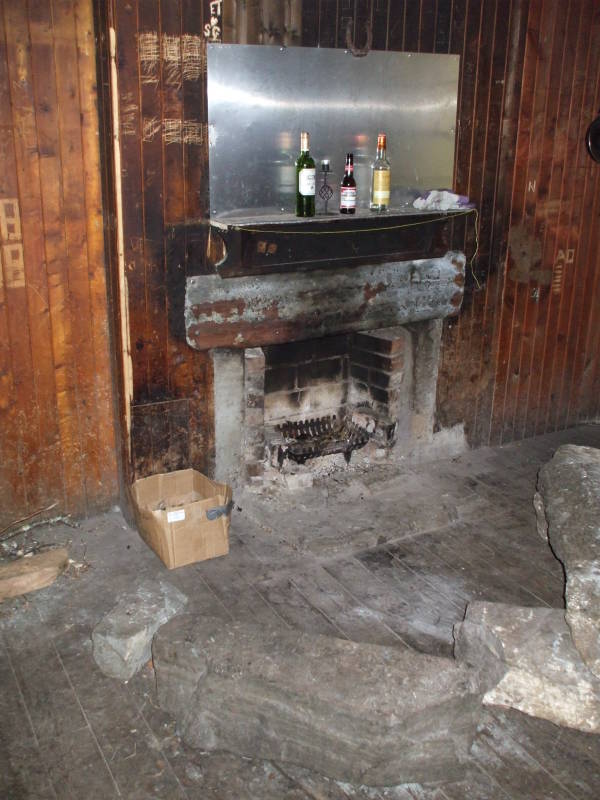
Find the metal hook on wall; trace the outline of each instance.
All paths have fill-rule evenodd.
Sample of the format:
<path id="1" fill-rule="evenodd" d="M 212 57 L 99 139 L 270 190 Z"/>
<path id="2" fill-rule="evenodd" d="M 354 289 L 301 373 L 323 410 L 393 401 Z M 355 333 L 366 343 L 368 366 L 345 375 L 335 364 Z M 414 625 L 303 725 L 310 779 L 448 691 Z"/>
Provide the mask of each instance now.
<path id="1" fill-rule="evenodd" d="M 353 20 L 349 18 L 346 29 L 346 48 L 354 57 L 365 57 L 369 52 L 372 45 L 372 25 L 370 20 L 367 21 L 365 25 L 366 37 L 366 42 L 364 48 L 358 48 L 354 43 L 352 34 Z"/>

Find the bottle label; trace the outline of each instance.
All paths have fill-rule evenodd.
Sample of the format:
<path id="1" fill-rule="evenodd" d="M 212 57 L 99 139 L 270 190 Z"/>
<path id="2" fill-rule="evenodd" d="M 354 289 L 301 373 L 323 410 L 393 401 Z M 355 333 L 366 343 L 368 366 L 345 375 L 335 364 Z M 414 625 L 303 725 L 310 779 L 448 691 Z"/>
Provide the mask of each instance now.
<path id="1" fill-rule="evenodd" d="M 299 173 L 299 193 L 304 196 L 315 196 L 315 188 L 316 172 L 315 168 L 304 168 Z"/>
<path id="2" fill-rule="evenodd" d="M 375 204 L 382 205 L 389 204 L 390 196 L 390 170 L 376 170 L 373 174 L 373 195 L 372 199 Z"/>
<path id="3" fill-rule="evenodd" d="M 356 207 L 356 187 L 341 187 L 340 196 L 340 207 L 348 209 Z"/>

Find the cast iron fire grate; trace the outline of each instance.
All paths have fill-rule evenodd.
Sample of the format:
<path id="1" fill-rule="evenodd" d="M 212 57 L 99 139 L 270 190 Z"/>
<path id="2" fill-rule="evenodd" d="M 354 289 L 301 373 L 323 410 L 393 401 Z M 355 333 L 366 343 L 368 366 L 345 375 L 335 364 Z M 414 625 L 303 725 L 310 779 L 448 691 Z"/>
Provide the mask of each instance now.
<path id="1" fill-rule="evenodd" d="M 363 447 L 368 441 L 370 437 L 368 432 L 346 417 L 339 419 L 334 415 L 300 421 L 287 421 L 276 427 L 285 440 L 278 445 L 277 457 L 280 468 L 285 458 L 289 458 L 300 464 L 311 458 L 339 453 L 343 453 L 349 463 L 352 451 Z"/>

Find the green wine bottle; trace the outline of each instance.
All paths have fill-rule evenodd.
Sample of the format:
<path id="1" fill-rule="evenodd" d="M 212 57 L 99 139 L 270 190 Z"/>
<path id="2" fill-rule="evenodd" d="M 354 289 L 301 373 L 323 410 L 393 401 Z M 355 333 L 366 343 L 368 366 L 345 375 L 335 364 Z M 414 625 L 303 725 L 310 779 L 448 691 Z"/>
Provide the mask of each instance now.
<path id="1" fill-rule="evenodd" d="M 315 215 L 315 186 L 316 178 L 315 163 L 309 152 L 309 133 L 303 131 L 301 134 L 301 151 L 296 163 L 296 216 L 301 217 L 311 217 Z"/>

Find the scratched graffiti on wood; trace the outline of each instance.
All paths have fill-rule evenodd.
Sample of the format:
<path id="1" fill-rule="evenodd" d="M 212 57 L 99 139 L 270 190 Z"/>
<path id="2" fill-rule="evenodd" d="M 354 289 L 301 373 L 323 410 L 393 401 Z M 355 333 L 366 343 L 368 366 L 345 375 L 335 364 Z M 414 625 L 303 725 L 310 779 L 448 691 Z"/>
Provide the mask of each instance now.
<path id="1" fill-rule="evenodd" d="M 20 288 L 25 286 L 25 274 L 23 250 L 23 245 L 20 243 L 2 245 L 2 259 L 5 278 L 5 284 L 7 288 Z"/>
<path id="2" fill-rule="evenodd" d="M 19 207 L 17 198 L 8 198 L 0 200 L 0 236 L 3 242 L 13 241 L 17 241 L 21 240 L 21 227 Z"/>
<path id="3" fill-rule="evenodd" d="M 4 275 L 4 284 L 6 288 L 21 288 L 25 286 L 25 271 L 23 245 L 21 240 L 22 236 L 19 203 L 17 198 L 5 198 L 0 201 L 0 238 L 2 242 L 2 271 Z"/>
<path id="4" fill-rule="evenodd" d="M 138 53 L 141 70 L 141 82 L 147 84 L 158 83 L 159 79 L 159 74 L 158 69 L 160 52 L 158 34 L 155 32 L 146 32 L 138 34 Z"/>
<path id="5" fill-rule="evenodd" d="M 195 120 L 165 119 L 162 125 L 162 136 L 165 144 L 183 143 L 190 145 L 202 146 L 205 140 L 206 124 Z"/>
<path id="6" fill-rule="evenodd" d="M 536 281 L 542 285 L 550 285 L 552 278 L 552 270 L 543 269 L 541 265 L 542 259 L 542 242 L 531 233 L 525 225 L 521 224 L 512 227 L 509 232 L 508 242 L 509 264 L 509 277 L 517 283 L 527 283 L 531 281 Z"/>
<path id="7" fill-rule="evenodd" d="M 179 88 L 183 81 L 198 81 L 206 71 L 206 46 L 204 38 L 195 34 L 171 35 L 163 34 L 160 38 L 158 32 L 152 31 L 138 34 L 138 53 L 140 64 L 140 72 L 141 82 L 145 84 L 158 84 L 161 80 L 161 68 L 163 85 Z"/>

